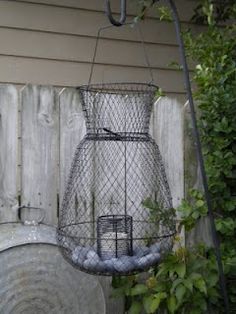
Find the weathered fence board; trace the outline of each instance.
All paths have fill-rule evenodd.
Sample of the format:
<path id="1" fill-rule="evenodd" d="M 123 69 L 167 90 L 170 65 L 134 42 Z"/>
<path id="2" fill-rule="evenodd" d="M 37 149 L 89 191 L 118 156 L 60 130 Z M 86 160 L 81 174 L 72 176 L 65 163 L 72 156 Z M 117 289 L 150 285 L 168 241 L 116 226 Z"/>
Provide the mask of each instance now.
<path id="1" fill-rule="evenodd" d="M 181 201 L 184 196 L 184 174 L 183 135 L 183 107 L 177 100 L 164 97 L 158 100 L 155 104 L 152 116 L 151 132 L 159 147 L 163 160 L 172 196 L 173 202 L 173 206 L 176 207 L 180 204 Z"/>
<path id="2" fill-rule="evenodd" d="M 185 161 L 184 165 L 185 181 L 185 197 L 188 198 L 189 190 L 192 189 L 203 190 L 202 184 L 199 164 L 197 158 L 196 144 L 194 139 L 192 123 L 190 113 L 189 103 L 187 102 L 184 106 L 184 157 Z M 210 224 L 209 217 L 204 217 L 199 221 L 194 229 L 190 232 L 186 234 L 186 246 L 192 246 L 199 242 L 203 242 L 210 246 L 214 245 L 213 244 Z"/>
<path id="3" fill-rule="evenodd" d="M 22 185 L 21 189 L 22 195 L 22 204 L 32 206 L 43 208 L 45 209 L 45 222 L 53 224 L 57 223 L 57 204 L 58 182 L 58 109 L 57 99 L 53 87 L 34 86 L 28 85 L 22 90 L 22 167 Z"/>
<path id="4" fill-rule="evenodd" d="M 71 164 L 74 154 L 76 147 L 82 139 L 85 134 L 85 121 L 80 101 L 78 91 L 75 89 L 69 88 L 63 90 L 59 97 L 60 109 L 60 172 L 60 197 L 63 197 L 65 187 L 69 173 Z"/>
<path id="5" fill-rule="evenodd" d="M 10 85 L 1 85 L 0 88 L 0 222 L 11 221 L 15 221 L 17 216 L 16 210 L 18 206 L 17 189 L 18 147 L 17 143 L 18 141 L 18 95 L 17 90 L 14 86 Z"/>

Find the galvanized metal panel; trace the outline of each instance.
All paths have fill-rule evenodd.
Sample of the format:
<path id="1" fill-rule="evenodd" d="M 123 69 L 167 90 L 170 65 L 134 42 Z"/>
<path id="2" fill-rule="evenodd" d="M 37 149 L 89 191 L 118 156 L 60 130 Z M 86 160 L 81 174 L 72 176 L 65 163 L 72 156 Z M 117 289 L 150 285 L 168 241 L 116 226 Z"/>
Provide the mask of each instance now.
<path id="1" fill-rule="evenodd" d="M 18 112 L 18 94 L 17 90 L 14 86 L 10 85 L 0 85 L 0 222 L 11 221 L 15 221 L 17 218 L 17 214 L 16 210 L 18 206 L 17 191 L 17 176 L 18 154 L 18 118 L 17 120 Z"/>
<path id="2" fill-rule="evenodd" d="M 37 86 L 27 85 L 22 91 L 21 98 L 22 96 L 22 187 L 21 191 L 22 195 L 22 205 L 34 206 L 44 208 L 46 216 L 44 222 L 55 224 L 57 221 L 57 204 L 58 182 L 58 153 L 59 147 L 58 134 L 59 130 L 58 117 L 58 104 L 53 87 Z"/>
<path id="3" fill-rule="evenodd" d="M 80 313 L 87 314 L 106 314 L 104 295 L 102 289 L 97 279 L 74 269 L 63 258 L 55 245 L 56 241 L 55 236 L 55 229 L 51 229 L 47 226 L 37 226 L 31 227 L 18 224 L 8 224 L 0 226 L 0 231 L 2 238 L 0 249 L 0 265 L 1 263 L 0 276 L 1 281 L 0 290 L 0 296 L 1 304 L 0 313 L 5 314 L 43 314 L 47 313 L 58 314 L 76 314 Z"/>

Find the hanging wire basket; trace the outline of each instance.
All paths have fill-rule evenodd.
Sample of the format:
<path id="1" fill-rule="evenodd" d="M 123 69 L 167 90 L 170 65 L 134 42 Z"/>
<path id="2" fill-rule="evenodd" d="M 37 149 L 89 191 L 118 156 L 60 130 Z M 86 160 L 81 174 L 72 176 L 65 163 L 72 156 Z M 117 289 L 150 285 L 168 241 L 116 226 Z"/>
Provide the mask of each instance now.
<path id="1" fill-rule="evenodd" d="M 76 149 L 62 205 L 60 210 L 58 232 L 58 242 L 65 258 L 74 266 L 81 270 L 89 273 L 107 275 L 120 274 L 124 275 L 146 270 L 159 263 L 164 254 L 172 248 L 172 240 L 175 233 L 175 219 L 169 187 L 158 146 L 149 134 L 149 124 L 151 111 L 157 89 L 153 84 L 121 83 L 119 84 L 106 84 L 82 86 L 78 88 L 86 121 L 87 133 Z M 148 203 L 152 206 L 144 206 Z"/>

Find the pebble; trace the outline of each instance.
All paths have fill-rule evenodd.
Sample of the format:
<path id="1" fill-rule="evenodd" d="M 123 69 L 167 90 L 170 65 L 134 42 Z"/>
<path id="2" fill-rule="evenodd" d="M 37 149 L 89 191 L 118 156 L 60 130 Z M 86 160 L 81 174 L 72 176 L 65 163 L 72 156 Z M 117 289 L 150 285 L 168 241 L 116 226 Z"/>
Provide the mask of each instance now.
<path id="1" fill-rule="evenodd" d="M 150 253 L 150 248 L 149 248 L 145 246 L 141 246 L 139 247 L 140 246 L 136 247 L 133 249 L 133 254 L 138 257 L 142 257 Z"/>
<path id="2" fill-rule="evenodd" d="M 99 261 L 94 260 L 88 259 L 84 261 L 83 266 L 84 268 L 93 272 L 105 272 L 106 270 L 104 263 L 105 262 Z"/>
<path id="3" fill-rule="evenodd" d="M 86 258 L 89 251 L 91 251 L 91 248 L 89 247 L 84 247 L 78 246 L 73 250 L 72 255 L 72 261 L 75 263 L 79 263 L 79 264 L 83 263 Z"/>
<path id="4" fill-rule="evenodd" d="M 122 256 L 122 257 L 116 260 L 113 264 L 115 269 L 119 272 L 128 272 L 134 269 L 135 267 L 135 258 L 132 256 Z"/>
<path id="5" fill-rule="evenodd" d="M 159 253 L 161 248 L 161 244 L 158 242 L 156 243 L 154 243 L 154 244 L 150 246 L 150 251 L 153 253 Z"/>
<path id="6" fill-rule="evenodd" d="M 153 253 L 149 254 L 143 257 L 139 258 L 134 262 L 136 262 L 136 266 L 138 266 L 138 268 L 143 268 L 143 269 L 153 265 L 159 261 L 160 259 L 160 254 L 158 253 Z"/>
<path id="7" fill-rule="evenodd" d="M 91 250 L 89 250 L 86 256 L 86 259 L 91 259 L 98 260 L 99 262 L 100 258 L 96 252 Z"/>
<path id="8" fill-rule="evenodd" d="M 106 272 L 110 273 L 117 272 L 123 273 L 132 271 L 136 269 L 145 269 L 152 266 L 160 260 L 160 243 L 155 243 L 149 248 L 145 246 L 135 247 L 133 251 L 134 256 L 130 256 L 124 255 L 119 258 L 109 257 L 107 256 L 107 260 L 102 260 L 94 249 L 93 247 L 85 247 L 77 246 L 72 252 L 72 261 L 79 266 L 84 268 L 89 271 L 96 272 Z"/>
<path id="9" fill-rule="evenodd" d="M 118 259 L 117 258 L 113 258 L 109 260 L 106 260 L 103 262 L 105 266 L 106 270 L 106 271 L 110 272 L 114 272 L 115 268 L 114 267 L 114 262 L 115 264 Z"/>

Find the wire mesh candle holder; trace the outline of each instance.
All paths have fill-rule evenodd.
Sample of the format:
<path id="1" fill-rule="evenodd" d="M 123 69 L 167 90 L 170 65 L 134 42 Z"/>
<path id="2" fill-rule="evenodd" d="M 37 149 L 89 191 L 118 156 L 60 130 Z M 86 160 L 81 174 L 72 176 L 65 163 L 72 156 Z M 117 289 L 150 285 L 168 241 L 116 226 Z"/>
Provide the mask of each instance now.
<path id="1" fill-rule="evenodd" d="M 173 236 L 175 232 L 175 220 L 173 212 L 170 191 L 158 146 L 149 134 L 149 124 L 152 107 L 157 89 L 155 85 L 132 83 L 120 83 L 118 84 L 101 84 L 82 86 L 78 88 L 86 122 L 87 133 L 76 149 L 64 197 L 60 210 L 57 236 L 59 245 L 64 256 L 74 267 L 89 273 L 107 275 L 120 274 L 124 275 L 143 271 L 160 262 L 165 253 L 171 249 Z M 143 201 L 148 199 L 155 203 L 155 210 L 145 207 Z"/>
<path id="2" fill-rule="evenodd" d="M 133 252 L 132 241 L 133 241 L 132 236 L 132 217 L 127 215 L 107 215 L 105 216 L 99 216 L 97 223 L 97 248 L 98 254 L 102 260 L 108 260 L 112 258 L 119 258 L 122 256 L 132 256 Z"/>

